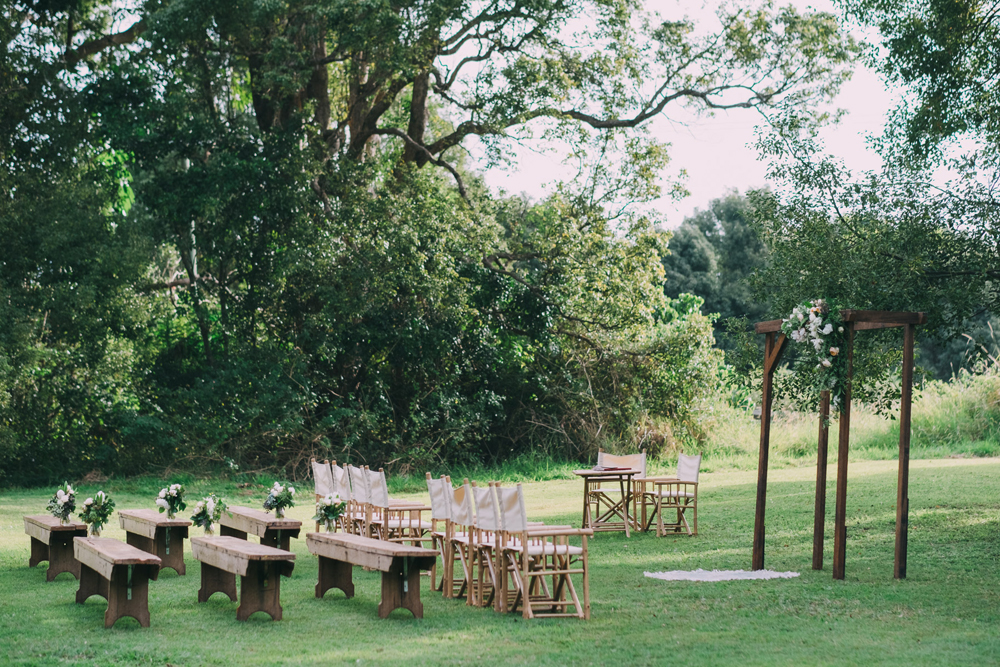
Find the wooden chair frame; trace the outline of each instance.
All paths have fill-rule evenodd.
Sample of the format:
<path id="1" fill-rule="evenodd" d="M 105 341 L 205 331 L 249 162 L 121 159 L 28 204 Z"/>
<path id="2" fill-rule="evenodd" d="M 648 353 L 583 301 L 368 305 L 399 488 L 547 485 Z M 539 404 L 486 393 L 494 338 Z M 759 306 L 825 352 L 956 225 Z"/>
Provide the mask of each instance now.
<path id="1" fill-rule="evenodd" d="M 501 611 L 521 611 L 523 618 L 562 617 L 590 618 L 588 539 L 594 530 L 532 524 L 527 521 L 522 487 L 519 483 L 515 489 L 495 488 L 501 510 L 503 526 L 499 543 L 502 565 L 499 569 L 502 580 L 498 596 L 498 606 Z M 576 574 L 582 578 L 583 599 L 582 603 L 572 578 Z M 580 537 L 583 546 L 575 547 L 569 543 L 569 537 Z M 575 608 L 575 612 L 568 612 L 569 607 Z"/>

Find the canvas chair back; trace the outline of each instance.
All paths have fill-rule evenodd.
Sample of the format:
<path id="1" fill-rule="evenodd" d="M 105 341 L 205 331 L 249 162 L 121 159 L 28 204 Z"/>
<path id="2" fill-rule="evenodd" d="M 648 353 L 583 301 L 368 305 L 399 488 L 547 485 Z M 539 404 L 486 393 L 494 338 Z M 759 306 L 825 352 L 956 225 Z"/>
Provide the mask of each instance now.
<path id="1" fill-rule="evenodd" d="M 368 479 L 368 502 L 374 507 L 383 508 L 387 508 L 389 504 L 389 499 L 386 476 L 383 470 L 372 471 L 367 468 L 365 469 Z"/>
<path id="2" fill-rule="evenodd" d="M 456 488 L 451 491 L 451 501 L 449 509 L 450 520 L 454 524 L 467 527 L 473 525 L 475 515 L 472 500 L 473 496 L 472 489 L 467 480 L 462 485 Z"/>
<path id="3" fill-rule="evenodd" d="M 334 481 L 334 491 L 339 495 L 342 502 L 349 502 L 352 497 L 348 473 L 346 469 L 339 466 L 334 463 L 332 466 L 332 470 Z"/>
<path id="4" fill-rule="evenodd" d="M 448 520 L 450 517 L 450 506 L 449 497 L 451 489 L 447 479 L 443 476 L 438 479 L 432 478 L 429 472 L 425 474 L 431 503 L 431 518 L 434 520 Z"/>
<path id="5" fill-rule="evenodd" d="M 527 529 L 527 520 L 522 485 L 518 484 L 515 488 L 505 488 L 497 486 L 495 490 L 500 511 L 501 521 L 504 532 L 509 533 L 524 533 Z"/>
<path id="6" fill-rule="evenodd" d="M 352 498 L 356 504 L 361 505 L 368 503 L 368 479 L 367 475 L 363 469 L 350 465 L 346 465 L 349 474 L 352 493 Z"/>
<path id="7" fill-rule="evenodd" d="M 677 476 L 680 481 L 697 483 L 700 471 L 700 464 L 702 457 L 701 455 L 691 456 L 680 453 L 678 460 L 678 469 Z"/>
<path id="8" fill-rule="evenodd" d="M 332 471 L 328 461 L 320 462 L 312 460 L 311 465 L 315 486 L 315 494 L 318 496 L 325 496 L 335 492 Z"/>
<path id="9" fill-rule="evenodd" d="M 638 478 L 646 478 L 646 453 L 644 449 L 640 454 L 620 455 L 615 455 L 599 451 L 597 462 L 597 466 L 612 467 L 626 467 L 639 470 Z"/>
<path id="10" fill-rule="evenodd" d="M 500 529 L 500 518 L 492 482 L 487 487 L 472 487 L 475 499 L 476 507 L 476 526 L 479 530 L 491 532 L 498 532 Z"/>

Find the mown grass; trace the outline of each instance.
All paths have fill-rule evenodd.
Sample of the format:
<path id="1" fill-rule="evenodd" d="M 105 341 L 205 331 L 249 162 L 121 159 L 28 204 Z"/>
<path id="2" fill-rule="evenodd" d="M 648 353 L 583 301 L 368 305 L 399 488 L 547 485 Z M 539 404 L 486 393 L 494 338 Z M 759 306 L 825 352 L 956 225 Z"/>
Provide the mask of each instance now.
<path id="1" fill-rule="evenodd" d="M 896 465 L 885 461 L 851 462 L 846 581 L 832 581 L 829 568 L 835 471 L 830 469 L 826 570 L 815 572 L 810 567 L 814 470 L 802 467 L 773 470 L 768 497 L 767 567 L 801 572 L 800 578 L 770 581 L 702 583 L 660 581 L 643 577 L 643 571 L 749 568 L 756 475 L 746 471 L 711 472 L 702 476 L 700 534 L 695 538 L 601 534 L 591 541 L 592 620 L 523 621 L 519 617 L 475 609 L 424 590 L 425 619 L 417 621 L 401 610 L 385 621 L 377 620 L 378 575 L 355 568 L 356 597 L 348 601 L 336 590 L 320 601 L 314 597 L 317 565 L 301 540 L 292 540 L 297 561 L 293 578 L 282 580 L 283 621 L 273 623 L 260 613 L 244 624 L 235 620 L 235 605 L 220 595 L 198 605 L 199 564 L 188 556 L 188 575 L 180 578 L 168 569 L 150 588 L 151 627 L 145 630 L 127 618 L 108 631 L 103 628 L 104 601 L 94 596 L 84 605 L 74 604 L 76 582 L 68 573 L 46 584 L 43 567 L 27 568 L 28 542 L 20 516 L 42 511 L 50 490 L 0 491 L 0 663 L 7 665 L 198 665 L 483 664 L 742 665 L 987 665 L 1000 663 L 1000 508 L 1000 459 L 914 460 L 911 472 L 911 523 L 908 579 L 892 580 Z M 556 480 L 525 485 L 531 518 L 579 525 L 582 483 Z M 159 480 L 108 483 L 120 508 L 150 507 Z M 189 479 L 192 497 L 215 490 L 239 505 L 260 502 L 263 490 Z M 290 515 L 307 522 L 312 508 L 300 505 Z M 97 492 L 95 485 L 81 485 L 82 494 Z M 105 534 L 124 538 L 116 524 Z"/>

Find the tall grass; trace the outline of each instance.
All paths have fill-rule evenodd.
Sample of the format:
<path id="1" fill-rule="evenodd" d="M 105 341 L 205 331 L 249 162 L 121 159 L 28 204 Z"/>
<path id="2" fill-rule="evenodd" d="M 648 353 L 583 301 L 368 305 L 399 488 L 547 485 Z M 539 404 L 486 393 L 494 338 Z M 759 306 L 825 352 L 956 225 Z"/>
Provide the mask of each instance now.
<path id="1" fill-rule="evenodd" d="M 911 458 L 928 458 L 1000 455 L 1000 369 L 994 364 L 977 374 L 963 372 L 951 381 L 928 381 L 914 393 L 911 427 Z M 760 424 L 749 411 L 733 408 L 720 399 L 708 406 L 704 414 L 706 438 L 700 445 L 705 458 L 704 465 L 708 470 L 745 469 L 756 467 L 759 447 Z M 815 463 L 820 419 L 817 414 L 777 411 L 772 422 L 770 466 L 811 465 Z M 853 404 L 852 408 L 850 451 L 852 459 L 869 460 L 895 459 L 898 455 L 899 420 L 883 418 L 864 405 Z M 830 460 L 836 460 L 838 422 L 834 418 L 830 424 Z"/>

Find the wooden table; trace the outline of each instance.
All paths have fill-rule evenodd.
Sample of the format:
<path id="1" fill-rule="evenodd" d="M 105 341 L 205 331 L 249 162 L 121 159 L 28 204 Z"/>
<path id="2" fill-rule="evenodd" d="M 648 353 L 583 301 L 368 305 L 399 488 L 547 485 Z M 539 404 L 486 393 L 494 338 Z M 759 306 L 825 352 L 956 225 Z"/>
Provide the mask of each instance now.
<path id="1" fill-rule="evenodd" d="M 290 576 L 293 570 L 295 555 L 287 551 L 250 542 L 246 540 L 230 536 L 199 536 L 192 539 L 192 555 L 201 562 L 201 586 L 198 596 L 199 602 L 206 602 L 214 592 L 224 592 L 233 602 L 237 600 L 235 577 L 240 574 L 241 580 L 240 592 L 241 600 L 237 612 L 237 620 L 246 621 L 255 611 L 264 611 L 274 620 L 282 620 L 282 609 L 280 602 L 280 576 Z"/>
<path id="2" fill-rule="evenodd" d="M 262 545 L 274 547 L 288 552 L 290 544 L 290 538 L 299 536 L 302 521 L 276 517 L 272 514 L 260 510 L 238 506 L 230 506 L 220 517 L 220 535 L 235 537 L 246 540 L 249 533 L 259 537 Z"/>
<path id="3" fill-rule="evenodd" d="M 179 519 L 170 519 L 156 510 L 149 509 L 119 510 L 120 527 L 126 531 L 126 543 L 157 556 L 162 560 L 161 568 L 171 567 L 179 575 L 184 575 L 186 571 L 184 560 L 184 539 L 188 537 L 192 521 Z"/>
<path id="4" fill-rule="evenodd" d="M 80 584 L 76 596 L 76 603 L 83 604 L 91 595 L 99 595 L 107 599 L 108 605 L 105 615 L 105 627 L 110 629 L 119 618 L 128 616 L 136 619 L 142 627 L 150 627 L 150 618 L 148 608 L 148 581 L 157 579 L 160 566 L 160 558 L 128 544 L 110 538 L 88 537 L 77 537 L 73 540 L 75 557 L 81 564 Z"/>
<path id="5" fill-rule="evenodd" d="M 379 618 L 387 618 L 392 611 L 398 608 L 408 609 L 417 618 L 423 618 L 423 610 L 420 598 L 420 574 L 422 570 L 430 570 L 436 563 L 438 551 L 344 533 L 307 533 L 307 547 L 319 560 L 318 581 L 315 592 L 317 598 L 321 598 L 329 588 L 340 588 L 348 598 L 354 597 L 354 587 L 352 579 L 352 564 L 368 567 L 382 572 L 381 600 L 378 609 Z"/>
<path id="6" fill-rule="evenodd" d="M 591 528 L 596 532 L 624 530 L 626 536 L 630 537 L 630 528 L 634 520 L 629 511 L 631 495 L 632 478 L 641 472 L 636 469 L 620 469 L 604 470 L 584 469 L 573 472 L 584 480 L 583 528 Z M 596 517 L 591 515 L 591 494 L 600 482 L 618 482 L 621 496 L 619 502 L 610 502 L 604 497 L 599 497 Z M 604 504 L 602 513 L 600 503 Z"/>
<path id="7" fill-rule="evenodd" d="M 52 581 L 59 573 L 70 572 L 76 579 L 80 579 L 80 564 L 74 557 L 73 537 L 87 537 L 87 524 L 76 521 L 63 525 L 59 519 L 51 515 L 27 515 L 23 517 L 25 532 L 31 539 L 30 546 L 29 567 L 33 567 L 46 560 L 50 563 L 46 573 L 46 581 Z"/>

